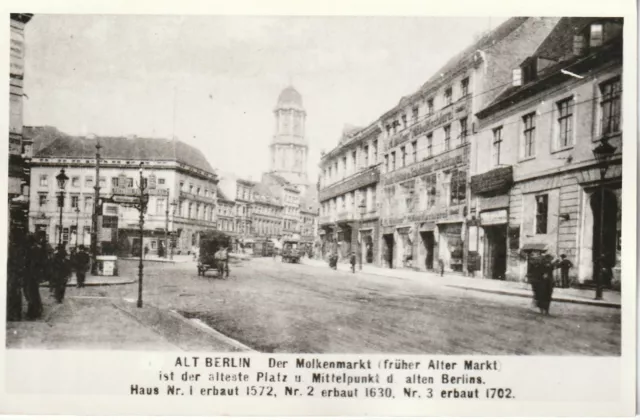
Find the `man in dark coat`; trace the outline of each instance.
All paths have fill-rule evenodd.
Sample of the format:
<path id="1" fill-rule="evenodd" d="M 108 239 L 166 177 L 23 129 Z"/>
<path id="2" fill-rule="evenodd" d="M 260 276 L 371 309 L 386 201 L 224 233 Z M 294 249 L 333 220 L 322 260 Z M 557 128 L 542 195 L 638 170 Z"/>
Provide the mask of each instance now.
<path id="1" fill-rule="evenodd" d="M 48 274 L 49 264 L 48 245 L 46 241 L 46 236 L 42 235 L 38 238 L 32 237 L 30 241 L 26 258 L 26 272 L 24 286 L 25 296 L 28 302 L 27 319 L 33 320 L 38 318 L 42 315 L 43 307 L 39 288 L 41 283 Z"/>
<path id="2" fill-rule="evenodd" d="M 62 303 L 65 295 L 67 281 L 70 274 L 70 264 L 64 246 L 59 246 L 58 249 L 54 255 L 50 274 L 53 278 L 54 286 L 54 297 L 58 303 Z"/>
<path id="3" fill-rule="evenodd" d="M 534 296 L 534 302 L 542 314 L 548 315 L 552 297 L 554 280 L 553 279 L 553 271 L 555 267 L 554 260 L 552 256 L 546 253 L 546 251 L 532 253 L 529 258 L 528 277 L 531 284 Z"/>
<path id="4" fill-rule="evenodd" d="M 85 286 L 86 271 L 89 269 L 90 258 L 85 250 L 84 246 L 81 245 L 73 260 L 74 269 L 76 274 L 77 286 L 79 288 L 84 288 Z"/>

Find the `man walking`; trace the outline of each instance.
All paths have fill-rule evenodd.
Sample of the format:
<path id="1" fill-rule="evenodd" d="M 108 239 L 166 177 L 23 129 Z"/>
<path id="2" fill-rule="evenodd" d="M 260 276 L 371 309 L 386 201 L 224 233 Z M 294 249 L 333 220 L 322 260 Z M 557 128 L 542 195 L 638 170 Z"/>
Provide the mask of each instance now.
<path id="1" fill-rule="evenodd" d="M 52 272 L 49 274 L 53 276 L 54 290 L 54 296 L 57 303 L 62 303 L 65 295 L 66 287 L 69 275 L 70 269 L 66 251 L 64 246 L 59 246 L 53 258 L 52 265 Z"/>
<path id="2" fill-rule="evenodd" d="M 569 288 L 570 284 L 569 277 L 569 271 L 573 266 L 572 262 L 566 258 L 566 254 L 561 254 L 561 260 L 557 262 L 557 266 L 560 268 L 561 276 L 561 288 Z"/>
<path id="3" fill-rule="evenodd" d="M 73 261 L 74 269 L 76 274 L 77 286 L 79 288 L 84 288 L 85 286 L 86 271 L 87 271 L 89 266 L 90 258 L 83 245 L 81 245 Z"/>
<path id="4" fill-rule="evenodd" d="M 356 261 L 356 253 L 354 252 L 352 252 L 350 257 L 350 261 L 352 272 L 353 273 L 355 273 Z"/>

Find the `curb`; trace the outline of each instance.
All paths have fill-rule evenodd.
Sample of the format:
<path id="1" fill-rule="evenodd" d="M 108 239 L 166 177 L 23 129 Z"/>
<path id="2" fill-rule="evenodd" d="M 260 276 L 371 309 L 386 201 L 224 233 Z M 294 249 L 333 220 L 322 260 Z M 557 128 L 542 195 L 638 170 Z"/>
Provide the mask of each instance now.
<path id="1" fill-rule="evenodd" d="M 121 280 L 123 281 L 113 282 L 88 283 L 85 282 L 85 287 L 104 286 L 111 286 L 126 285 L 136 283 L 136 280 Z M 69 282 L 65 287 L 77 287 L 77 282 Z M 39 288 L 46 288 L 50 287 L 48 283 L 41 283 Z"/>
<path id="2" fill-rule="evenodd" d="M 146 302 L 144 306 L 147 310 L 151 309 L 158 317 L 158 321 L 155 325 L 145 321 L 144 317 L 138 316 L 133 309 L 128 307 L 128 304 L 135 304 L 135 300 L 126 298 L 112 303 L 115 307 L 144 326 L 151 329 L 158 334 L 166 338 L 166 336 L 159 326 L 162 322 L 162 318 L 167 316 L 180 323 L 188 329 L 196 330 L 213 342 L 222 343 L 226 347 L 238 352 L 256 352 L 256 351 L 208 326 L 201 321 L 197 322 L 181 315 L 174 310 L 164 310 Z M 176 346 L 182 348 L 181 344 L 173 341 L 167 338 L 167 340 Z M 226 350 L 219 350 L 218 351 L 223 352 Z M 183 350 L 188 350 L 184 347 Z"/>
<path id="3" fill-rule="evenodd" d="M 566 297 L 553 297 L 553 301 L 577 304 L 581 304 L 595 306 L 614 308 L 621 309 L 621 304 L 613 302 L 600 301 Z M 447 285 L 447 287 L 493 294 L 514 296 L 526 298 L 532 298 L 532 294 L 513 291 L 486 289 L 465 286 L 453 285 Z"/>

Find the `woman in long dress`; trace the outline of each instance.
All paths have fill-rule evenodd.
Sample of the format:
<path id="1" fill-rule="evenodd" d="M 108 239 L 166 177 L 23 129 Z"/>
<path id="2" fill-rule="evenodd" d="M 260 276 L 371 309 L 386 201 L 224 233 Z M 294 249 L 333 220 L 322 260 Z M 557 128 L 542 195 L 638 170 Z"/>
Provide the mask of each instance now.
<path id="1" fill-rule="evenodd" d="M 554 260 L 552 256 L 543 252 L 538 255 L 531 255 L 529 262 L 530 266 L 529 275 L 534 297 L 534 302 L 542 314 L 548 315 L 552 298 L 554 282 L 553 278 Z"/>

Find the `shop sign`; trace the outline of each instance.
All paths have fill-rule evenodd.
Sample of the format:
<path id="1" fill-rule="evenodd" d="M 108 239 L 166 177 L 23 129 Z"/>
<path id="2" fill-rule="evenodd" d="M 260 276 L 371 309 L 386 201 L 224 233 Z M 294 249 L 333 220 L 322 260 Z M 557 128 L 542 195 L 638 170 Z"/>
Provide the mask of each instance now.
<path id="1" fill-rule="evenodd" d="M 484 194 L 492 192 L 508 190 L 513 183 L 513 170 L 512 166 L 506 166 L 504 167 L 497 168 L 479 175 L 472 176 L 470 181 L 470 186 L 472 194 Z"/>
<path id="2" fill-rule="evenodd" d="M 451 217 L 459 216 L 462 212 L 462 206 L 450 207 L 447 211 L 433 212 L 428 212 L 410 213 L 404 216 L 400 217 L 382 218 L 382 225 L 387 226 L 392 226 L 416 222 L 430 222 L 441 220 L 445 220 Z"/>
<path id="3" fill-rule="evenodd" d="M 449 152 L 441 155 L 434 159 L 417 163 L 405 168 L 396 171 L 385 177 L 384 181 L 384 185 L 388 185 L 392 184 L 419 176 L 423 174 L 434 172 L 446 168 L 452 168 L 461 165 L 466 164 L 469 150 L 469 145 L 465 145 Z"/>
<path id="4" fill-rule="evenodd" d="M 333 197 L 338 196 L 365 186 L 378 182 L 380 178 L 380 173 L 378 167 L 373 167 L 339 184 L 330 186 L 330 187 L 320 190 L 319 195 L 319 201 L 323 201 Z"/>
<path id="5" fill-rule="evenodd" d="M 501 210 L 498 210 L 486 212 L 481 212 L 480 215 L 481 225 L 491 225 L 506 224 L 508 220 L 507 216 L 507 212 L 506 208 Z"/>

